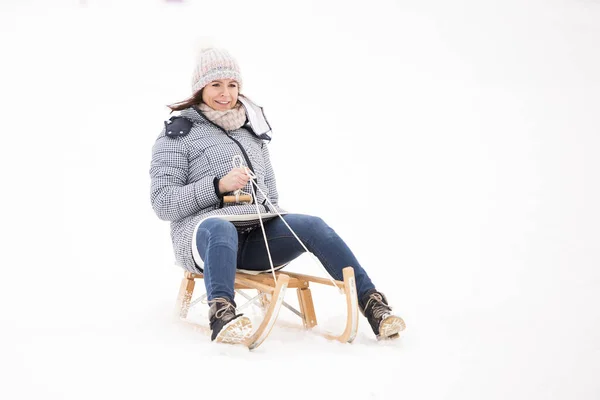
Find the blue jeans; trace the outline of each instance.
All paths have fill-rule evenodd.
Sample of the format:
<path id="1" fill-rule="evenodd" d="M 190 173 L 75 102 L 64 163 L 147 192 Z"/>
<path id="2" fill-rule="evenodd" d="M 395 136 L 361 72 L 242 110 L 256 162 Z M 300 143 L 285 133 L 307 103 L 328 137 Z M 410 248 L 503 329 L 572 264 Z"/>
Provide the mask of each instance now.
<path id="1" fill-rule="evenodd" d="M 209 301 L 219 297 L 234 299 L 234 284 L 236 268 L 248 270 L 269 270 L 270 266 L 263 235 L 260 226 L 249 232 L 239 233 L 233 223 L 217 218 L 203 220 L 199 227 L 196 236 L 196 245 L 200 256 L 204 262 L 204 280 Z M 337 280 L 343 280 L 343 268 L 353 266 L 359 299 L 374 286 L 367 274 L 343 240 L 321 218 L 302 214 L 288 214 L 283 217 L 310 252 L 316 256 L 331 276 Z M 264 223 L 271 256 L 274 266 L 280 266 L 293 260 L 305 252 L 303 248 L 278 216 Z"/>

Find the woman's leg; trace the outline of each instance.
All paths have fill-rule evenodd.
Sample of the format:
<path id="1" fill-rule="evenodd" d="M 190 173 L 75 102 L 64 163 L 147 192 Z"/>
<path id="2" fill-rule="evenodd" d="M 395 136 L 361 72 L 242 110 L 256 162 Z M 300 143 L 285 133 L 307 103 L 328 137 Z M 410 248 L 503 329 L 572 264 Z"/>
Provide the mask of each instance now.
<path id="1" fill-rule="evenodd" d="M 216 218 L 211 218 L 203 221 L 199 226 L 196 237 L 196 244 L 199 254 L 204 262 L 204 280 L 209 301 L 220 297 L 234 301 L 234 287 L 238 246 L 238 236 L 236 228 L 231 222 Z"/>
<path id="2" fill-rule="evenodd" d="M 335 231 L 324 222 L 321 218 L 302 214 L 288 214 L 283 217 L 311 253 L 315 255 L 334 279 L 343 280 L 343 268 L 350 266 L 354 268 L 359 299 L 374 286 L 366 272 L 360 265 L 353 253 Z M 284 264 L 296 258 L 305 251 L 281 219 L 277 217 L 265 223 L 265 229 L 273 262 L 275 266 Z M 251 233 L 242 245 L 238 261 L 238 268 L 252 270 L 264 270 L 270 268 L 269 261 L 262 232 L 260 227 Z"/>

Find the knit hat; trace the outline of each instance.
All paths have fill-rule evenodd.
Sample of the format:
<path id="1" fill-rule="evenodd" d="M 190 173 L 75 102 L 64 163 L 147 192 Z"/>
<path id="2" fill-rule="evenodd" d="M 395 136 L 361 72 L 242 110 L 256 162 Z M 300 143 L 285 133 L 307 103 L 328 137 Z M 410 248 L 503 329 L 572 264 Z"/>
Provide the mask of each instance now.
<path id="1" fill-rule="evenodd" d="M 240 89 L 242 85 L 242 81 L 239 67 L 236 61 L 226 50 L 214 48 L 203 48 L 200 52 L 196 66 L 192 75 L 192 92 L 195 93 L 203 88 L 208 84 L 214 80 L 223 79 L 231 79 L 237 81 Z"/>

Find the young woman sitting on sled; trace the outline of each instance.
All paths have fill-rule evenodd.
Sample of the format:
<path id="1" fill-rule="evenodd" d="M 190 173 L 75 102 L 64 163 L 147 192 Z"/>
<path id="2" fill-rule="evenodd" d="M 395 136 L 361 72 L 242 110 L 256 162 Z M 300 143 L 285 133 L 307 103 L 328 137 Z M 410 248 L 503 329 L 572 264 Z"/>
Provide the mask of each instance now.
<path id="1" fill-rule="evenodd" d="M 209 48 L 201 50 L 192 79 L 192 97 L 169 107 L 180 113 L 166 123 L 153 148 L 150 172 L 152 206 L 158 217 L 171 222 L 171 233 L 176 259 L 183 268 L 194 273 L 203 272 L 209 306 L 211 339 L 219 342 L 228 329 L 250 324 L 248 318 L 235 312 L 234 285 L 236 269 L 259 271 L 270 270 L 270 265 L 283 266 L 301 255 L 306 249 L 315 255 L 331 276 L 337 280 L 343 279 L 342 268 L 353 266 L 360 309 L 379 339 L 394 337 L 405 327 L 403 321 L 393 314 L 385 296 L 377 290 L 364 269 L 340 236 L 319 217 L 285 212 L 279 206 L 275 176 L 270 160 L 268 148 L 270 129 L 261 108 L 240 94 L 242 83 L 239 66 L 229 53 L 222 49 Z M 244 204 L 239 196 L 230 203 L 224 202 L 224 196 L 238 196 L 240 192 L 255 193 L 250 203 Z M 258 212 L 262 217 L 270 254 L 266 248 L 262 229 L 259 225 Z M 285 224 L 288 224 L 305 246 L 301 245 Z M 259 190 L 253 191 L 251 176 Z M 281 214 L 285 222 L 276 215 Z"/>

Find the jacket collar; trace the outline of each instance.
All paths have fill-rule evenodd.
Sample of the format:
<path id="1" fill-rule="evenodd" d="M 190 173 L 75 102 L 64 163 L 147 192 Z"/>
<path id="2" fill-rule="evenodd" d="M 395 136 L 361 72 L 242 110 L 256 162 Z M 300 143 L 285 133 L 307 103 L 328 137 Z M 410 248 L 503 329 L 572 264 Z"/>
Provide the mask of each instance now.
<path id="1" fill-rule="evenodd" d="M 244 127 L 250 130 L 254 135 L 263 140 L 271 141 L 271 128 L 264 114 L 263 108 L 257 105 L 245 96 L 240 95 L 238 99 L 244 106 L 246 113 L 247 121 Z M 195 106 L 182 110 L 179 115 L 196 123 L 210 122 L 197 107 Z"/>

